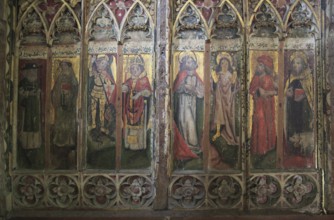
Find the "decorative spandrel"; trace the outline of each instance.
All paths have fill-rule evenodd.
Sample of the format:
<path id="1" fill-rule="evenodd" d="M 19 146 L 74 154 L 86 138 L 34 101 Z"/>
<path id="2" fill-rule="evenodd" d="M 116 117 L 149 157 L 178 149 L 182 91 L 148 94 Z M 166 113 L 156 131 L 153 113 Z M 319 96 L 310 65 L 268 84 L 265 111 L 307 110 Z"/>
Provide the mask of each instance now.
<path id="1" fill-rule="evenodd" d="M 62 5 L 62 1 L 60 0 L 43 0 L 42 2 L 38 4 L 39 11 L 40 11 L 43 16 L 44 16 L 47 22 L 48 26 L 50 26 L 56 14 Z"/>
<path id="2" fill-rule="evenodd" d="M 115 160 L 116 110 L 116 98 L 117 94 L 116 81 L 116 54 L 94 54 L 90 56 L 87 98 L 87 119 L 88 123 L 87 132 L 87 168 L 96 168 L 113 169 L 115 166 Z"/>
<path id="3" fill-rule="evenodd" d="M 106 2 L 114 14 L 115 14 L 116 18 L 117 21 L 120 26 L 125 16 L 128 12 L 128 11 L 134 2 L 136 0 L 108 0 Z"/>
<path id="4" fill-rule="evenodd" d="M 152 142 L 151 140 L 153 127 L 151 115 L 153 110 L 152 106 L 153 100 L 153 91 L 152 82 L 153 78 L 152 73 L 152 60 L 150 54 L 142 54 L 138 55 L 126 55 L 124 62 L 124 79 L 122 85 L 123 109 L 123 120 L 122 157 L 122 168 L 129 169 L 141 169 L 150 167 L 152 158 Z"/>
<path id="5" fill-rule="evenodd" d="M 240 84 L 241 74 L 239 64 L 237 61 L 240 57 L 240 53 L 217 52 L 212 54 L 214 61 L 212 58 L 211 86 L 212 90 L 211 95 L 212 104 L 211 102 L 210 133 L 209 137 L 211 145 L 210 148 L 210 155 L 209 166 L 213 169 L 232 169 L 240 166 L 239 156 L 240 154 L 241 131 L 240 122 L 240 102 L 241 82 Z"/>
<path id="6" fill-rule="evenodd" d="M 215 7 L 217 7 L 221 0 L 193 0 L 194 3 L 200 11 L 201 11 L 202 15 L 208 24 L 210 22 L 213 16 Z"/>
<path id="7" fill-rule="evenodd" d="M 45 144 L 44 143 L 45 138 L 44 135 L 45 108 L 43 104 L 45 101 L 45 93 L 46 61 L 44 60 L 36 59 L 34 60 L 20 60 L 19 67 L 18 99 L 18 112 L 17 119 L 18 117 L 17 134 L 18 134 L 17 141 L 18 145 L 17 150 L 17 159 L 18 167 L 22 169 L 43 169 L 44 165 Z"/>
<path id="8" fill-rule="evenodd" d="M 53 63 L 53 75 L 51 95 L 52 111 L 52 120 L 50 120 L 52 125 L 51 132 L 51 144 L 52 166 L 56 169 L 76 169 L 77 143 L 77 116 L 76 114 L 78 105 L 79 81 L 79 67 L 77 58 L 56 58 Z"/>
<path id="9" fill-rule="evenodd" d="M 284 166 L 287 168 L 310 168 L 315 166 L 315 136 L 314 132 L 315 124 L 314 93 L 314 72 L 315 68 L 314 55 L 311 51 L 286 51 L 285 63 L 284 88 L 284 105 L 285 115 L 284 132 L 285 136 L 284 155 Z"/>
<path id="10" fill-rule="evenodd" d="M 237 10 L 239 14 L 243 14 L 244 7 L 243 2 L 243 0 L 229 0 L 229 1 Z"/>
<path id="11" fill-rule="evenodd" d="M 278 116 L 277 109 L 278 81 L 278 75 L 277 71 L 278 67 L 277 60 L 278 53 L 271 51 L 251 51 L 250 56 L 250 81 L 248 90 L 250 99 L 249 108 L 248 125 L 250 129 L 248 135 L 250 143 L 251 163 L 253 169 L 274 169 L 276 165 L 277 129 Z"/>
<path id="12" fill-rule="evenodd" d="M 174 138 L 173 142 L 174 168 L 176 170 L 201 170 L 203 167 L 203 149 L 201 146 L 201 141 L 203 133 L 204 113 L 204 84 L 203 79 L 204 75 L 203 66 L 203 52 L 182 51 L 174 54 L 174 78 L 172 91 L 173 95 L 173 124 Z"/>
<path id="13" fill-rule="evenodd" d="M 282 19 L 282 20 L 285 19 L 291 7 L 296 0 L 270 0 L 271 2 L 275 7 Z"/>

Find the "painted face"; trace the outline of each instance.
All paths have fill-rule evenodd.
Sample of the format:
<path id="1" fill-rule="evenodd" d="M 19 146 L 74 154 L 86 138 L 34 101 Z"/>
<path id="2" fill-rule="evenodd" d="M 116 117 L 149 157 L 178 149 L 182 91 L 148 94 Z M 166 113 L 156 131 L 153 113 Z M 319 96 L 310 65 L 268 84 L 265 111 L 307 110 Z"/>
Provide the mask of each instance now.
<path id="1" fill-rule="evenodd" d="M 302 58 L 298 57 L 296 57 L 293 61 L 293 65 L 292 63 L 293 67 L 294 73 L 299 74 L 303 71 L 304 67 L 304 64 Z"/>
<path id="2" fill-rule="evenodd" d="M 29 80 L 27 81 L 33 82 L 37 81 L 38 77 L 37 69 L 29 69 L 27 70 L 26 71 L 26 78 Z"/>
<path id="3" fill-rule="evenodd" d="M 133 64 L 132 66 L 131 64 L 130 71 L 133 78 L 138 78 L 141 73 L 142 73 L 142 69 L 140 65 L 138 64 Z"/>
<path id="4" fill-rule="evenodd" d="M 61 68 L 63 72 L 63 73 L 68 74 L 69 74 L 70 67 L 68 63 L 62 62 L 61 64 Z"/>
<path id="5" fill-rule="evenodd" d="M 257 72 L 261 74 L 265 72 L 265 67 L 263 63 L 258 63 L 256 70 Z"/>
<path id="6" fill-rule="evenodd" d="M 105 59 L 98 59 L 96 62 L 97 67 L 97 71 L 100 72 L 104 71 L 108 65 L 108 61 Z"/>
<path id="7" fill-rule="evenodd" d="M 229 67 L 229 62 L 225 59 L 224 58 L 221 62 L 222 73 L 223 72 L 227 72 Z"/>
<path id="8" fill-rule="evenodd" d="M 197 65 L 196 66 L 196 61 L 192 58 L 190 57 L 186 60 L 185 65 L 187 70 L 195 70 Z"/>

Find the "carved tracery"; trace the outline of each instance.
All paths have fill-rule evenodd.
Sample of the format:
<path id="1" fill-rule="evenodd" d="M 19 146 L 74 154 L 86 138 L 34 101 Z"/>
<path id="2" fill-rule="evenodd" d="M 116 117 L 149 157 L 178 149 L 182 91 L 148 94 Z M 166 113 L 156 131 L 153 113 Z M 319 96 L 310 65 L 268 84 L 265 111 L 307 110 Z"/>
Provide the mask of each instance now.
<path id="1" fill-rule="evenodd" d="M 211 37 L 219 39 L 231 39 L 235 38 L 240 37 L 241 32 L 240 23 L 238 17 L 236 13 L 231 7 L 229 4 L 225 4 L 220 8 L 219 7 L 218 12 L 216 15 L 214 19 L 213 28 Z"/>

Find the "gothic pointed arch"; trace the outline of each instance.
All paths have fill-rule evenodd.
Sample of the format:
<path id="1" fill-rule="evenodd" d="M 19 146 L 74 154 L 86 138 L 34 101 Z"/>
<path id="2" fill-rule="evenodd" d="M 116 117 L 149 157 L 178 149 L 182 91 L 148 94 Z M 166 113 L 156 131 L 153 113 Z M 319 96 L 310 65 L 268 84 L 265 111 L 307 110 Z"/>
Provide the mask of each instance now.
<path id="1" fill-rule="evenodd" d="M 288 36 L 293 37 L 309 37 L 316 34 L 317 33 L 319 33 L 319 24 L 317 16 L 313 8 L 308 1 L 304 0 L 300 0 L 295 2 L 295 3 L 291 8 L 287 16 L 287 18 L 285 22 L 285 26 Z"/>
<path id="2" fill-rule="evenodd" d="M 243 20 L 238 11 L 230 1 L 226 0 L 221 3 L 216 12 L 212 23 L 210 27 L 211 38 L 224 39 L 231 39 L 239 37 L 242 33 Z"/>
<path id="3" fill-rule="evenodd" d="M 111 10 L 106 3 L 102 1 L 95 8 L 92 12 L 87 23 L 87 28 L 86 28 L 89 40 L 103 41 L 110 40 L 117 40 L 118 38 L 119 31 L 119 27 L 116 19 L 115 16 Z"/>
<path id="4" fill-rule="evenodd" d="M 251 36 L 264 37 L 280 37 L 282 34 L 282 20 L 278 12 L 271 2 L 268 0 L 263 0 L 255 7 L 254 12 L 250 19 L 249 24 L 251 27 Z"/>
<path id="5" fill-rule="evenodd" d="M 180 10 L 180 11 L 177 16 L 174 25 L 174 29 L 173 27 L 174 32 L 173 36 L 178 39 L 207 39 L 208 37 L 208 27 L 205 20 L 202 15 L 192 1 L 188 1 Z"/>
<path id="6" fill-rule="evenodd" d="M 46 39 L 47 26 L 44 19 L 42 15 L 33 3 L 31 6 L 27 7 L 25 11 L 20 13 L 22 13 L 22 14 L 18 23 L 17 28 L 17 32 L 19 33 L 17 41 L 21 44 L 45 44 L 47 40 Z"/>
<path id="7" fill-rule="evenodd" d="M 120 26 L 120 36 L 119 41 L 123 42 L 130 39 L 133 40 L 139 40 L 143 41 L 152 40 L 154 35 L 153 31 L 154 25 L 153 20 L 149 12 L 143 3 L 139 1 L 136 1 L 129 9 L 129 10 L 125 16 Z"/>
<path id="8" fill-rule="evenodd" d="M 78 15 L 71 6 L 67 2 L 63 1 L 63 4 L 55 15 L 54 18 L 51 23 L 50 28 L 48 33 L 50 38 L 48 44 L 52 45 L 53 44 L 72 44 L 78 42 L 81 38 L 81 26 Z"/>

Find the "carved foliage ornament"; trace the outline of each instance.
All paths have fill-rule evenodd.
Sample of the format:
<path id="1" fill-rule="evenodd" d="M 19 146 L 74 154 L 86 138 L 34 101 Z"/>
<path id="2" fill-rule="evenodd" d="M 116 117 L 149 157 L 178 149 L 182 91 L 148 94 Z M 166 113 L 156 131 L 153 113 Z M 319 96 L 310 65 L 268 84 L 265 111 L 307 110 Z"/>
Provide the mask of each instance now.
<path id="1" fill-rule="evenodd" d="M 117 39 L 117 27 L 115 26 L 115 22 L 112 18 L 107 8 L 103 5 L 101 5 L 94 15 L 91 22 L 90 33 L 89 33 L 91 41 L 92 40 L 104 40 Z"/>
<path id="2" fill-rule="evenodd" d="M 33 9 L 31 9 L 27 14 L 22 23 L 22 30 L 20 34 L 21 43 L 24 44 L 42 44 L 46 42 L 46 37 L 45 32 L 42 21 L 40 17 L 37 12 Z"/>
<path id="3" fill-rule="evenodd" d="M 15 181 L 13 186 L 14 198 L 15 204 L 21 207 L 35 207 L 41 204 L 41 201 L 42 203 L 45 192 L 45 190 L 43 185 L 40 179 L 34 176 L 19 176 Z"/>
<path id="4" fill-rule="evenodd" d="M 219 11 L 215 17 L 213 27 L 212 36 L 213 38 L 224 39 L 230 39 L 235 38 L 240 36 L 240 23 L 238 18 L 236 14 L 232 8 L 227 4 L 224 4 L 219 10 Z"/>
<path id="5" fill-rule="evenodd" d="M 288 28 L 288 34 L 292 37 L 306 37 L 316 33 L 317 32 L 316 23 L 314 16 L 312 12 L 308 6 L 303 2 L 298 2 L 291 15 L 289 19 Z"/>
<path id="6" fill-rule="evenodd" d="M 310 177 L 305 175 L 294 175 L 287 180 L 284 187 L 284 196 L 290 205 L 297 208 L 306 206 L 311 204 L 314 200 L 317 194 L 317 189 L 315 181 Z"/>
<path id="7" fill-rule="evenodd" d="M 264 2 L 259 8 L 257 12 L 255 13 L 253 22 L 252 27 L 252 35 L 259 37 L 276 37 L 281 35 L 281 30 L 279 26 L 278 18 L 277 18 L 273 8 L 266 2 Z"/>
<path id="8" fill-rule="evenodd" d="M 208 196 L 212 204 L 216 207 L 232 207 L 236 205 L 241 199 L 242 195 L 242 189 L 240 183 L 235 179 L 231 177 L 225 176 L 223 177 L 218 177 L 213 180 L 210 184 L 208 190 Z"/>
<path id="9" fill-rule="evenodd" d="M 75 206 L 78 202 L 78 186 L 76 182 L 72 177 L 62 175 L 60 176 L 51 177 L 48 181 L 48 199 L 50 203 L 54 206 L 63 208 L 68 207 Z"/>
<path id="10" fill-rule="evenodd" d="M 151 205 L 155 195 L 155 190 L 153 185 L 151 181 L 148 179 L 142 176 L 130 176 L 132 177 L 127 177 L 122 180 L 120 186 L 119 194 L 120 194 L 121 201 L 127 206 L 134 207 L 132 208 L 148 207 Z"/>
<path id="11" fill-rule="evenodd" d="M 88 179 L 85 184 L 83 192 L 84 200 L 89 206 L 97 208 L 104 208 L 109 207 L 115 204 L 116 200 L 116 197 L 117 193 L 115 184 L 113 180 L 109 178 L 102 176 L 96 176 Z"/>
<path id="12" fill-rule="evenodd" d="M 175 29 L 176 38 L 185 39 L 204 39 L 206 38 L 204 24 L 197 10 L 193 5 L 190 4 L 186 6 L 185 10 L 180 13 L 182 13 L 176 22 L 176 31 Z"/>
<path id="13" fill-rule="evenodd" d="M 262 207 L 267 207 L 275 205 L 279 199 L 279 198 L 281 194 L 281 190 L 280 185 L 277 179 L 271 176 L 265 175 L 261 176 L 258 176 L 254 178 L 250 181 L 249 187 L 250 199 L 254 205 Z"/>
<path id="14" fill-rule="evenodd" d="M 53 39 L 54 43 L 63 44 L 69 44 L 78 42 L 80 39 L 80 32 L 78 27 L 74 16 L 69 9 L 65 8 L 61 13 L 60 16 L 56 19 L 55 23 L 55 27 L 52 34 L 54 37 Z"/>
<path id="15" fill-rule="evenodd" d="M 205 197 L 205 193 L 206 195 L 204 184 L 198 179 L 194 177 L 189 176 L 185 176 L 175 181 L 171 188 L 171 206 L 174 207 L 187 208 L 195 208 L 199 207 L 203 204 Z"/>
<path id="16" fill-rule="evenodd" d="M 127 17 L 123 30 L 123 34 L 122 39 L 143 40 L 148 39 L 152 39 L 152 30 L 149 17 L 145 10 L 141 4 L 137 4 L 130 13 Z"/>

